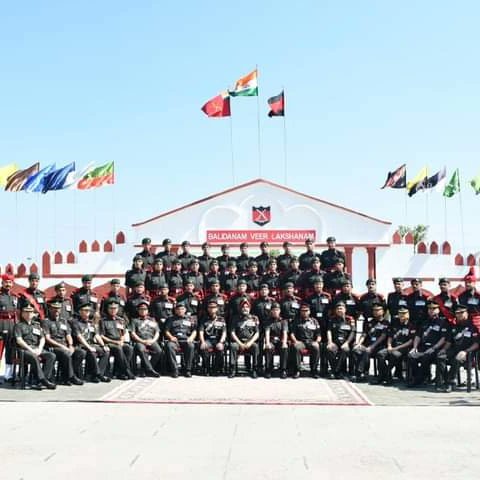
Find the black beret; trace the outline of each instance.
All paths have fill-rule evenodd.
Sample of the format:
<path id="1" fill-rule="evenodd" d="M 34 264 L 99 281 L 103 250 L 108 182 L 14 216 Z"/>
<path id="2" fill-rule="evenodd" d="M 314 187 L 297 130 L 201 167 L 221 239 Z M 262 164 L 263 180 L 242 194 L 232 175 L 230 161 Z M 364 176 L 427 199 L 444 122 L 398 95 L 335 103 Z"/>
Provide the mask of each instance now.
<path id="1" fill-rule="evenodd" d="M 158 288 L 168 288 L 168 284 L 165 282 L 161 282 L 158 284 Z"/>
<path id="2" fill-rule="evenodd" d="M 181 264 L 181 261 L 177 258 L 175 258 L 172 262 L 172 264 Z"/>
<path id="3" fill-rule="evenodd" d="M 271 309 L 276 308 L 281 308 L 280 304 L 277 302 L 272 302 L 271 307 Z"/>
<path id="4" fill-rule="evenodd" d="M 181 246 L 190 246 L 190 242 L 188 240 L 184 240 L 183 242 L 182 240 Z"/>
<path id="5" fill-rule="evenodd" d="M 237 283 L 237 286 L 242 285 L 247 285 L 247 284 L 246 280 L 242 279 L 239 279 Z"/>
<path id="6" fill-rule="evenodd" d="M 82 275 L 81 281 L 84 282 L 92 281 L 92 276 L 90 275 L 84 275 L 83 277 Z"/>
<path id="7" fill-rule="evenodd" d="M 334 304 L 334 306 L 335 308 L 340 306 L 344 306 L 345 307 L 346 305 L 344 301 L 340 300 L 338 301 Z"/>
<path id="8" fill-rule="evenodd" d="M 284 288 L 291 288 L 289 287 L 293 288 L 294 287 L 294 283 L 292 282 L 287 282 L 284 284 Z"/>
<path id="9" fill-rule="evenodd" d="M 183 283 L 184 286 L 191 284 L 193 285 L 193 281 L 189 278 L 186 278 Z"/>
<path id="10" fill-rule="evenodd" d="M 392 279 L 393 283 L 401 283 L 403 282 L 403 278 L 399 277 L 396 277 Z"/>
<path id="11" fill-rule="evenodd" d="M 310 305 L 306 302 L 302 302 L 300 306 L 300 309 L 303 310 L 310 309 Z"/>
<path id="12" fill-rule="evenodd" d="M 340 257 L 338 257 L 335 262 L 337 264 L 343 264 L 344 266 L 345 262 L 344 259 Z"/>
<path id="13" fill-rule="evenodd" d="M 167 238 L 162 241 L 162 245 L 164 246 L 168 244 L 171 244 L 172 243 L 171 239 Z"/>
<path id="14" fill-rule="evenodd" d="M 292 246 L 292 243 L 287 241 L 284 241 L 282 245 L 283 247 Z"/>
<path id="15" fill-rule="evenodd" d="M 120 280 L 115 278 L 116 279 L 112 279 L 110 282 L 111 285 L 119 285 L 121 284 Z"/>
<path id="16" fill-rule="evenodd" d="M 38 273 L 34 272 L 32 273 L 30 273 L 29 277 L 28 275 L 28 279 L 29 281 L 34 280 L 40 280 L 40 277 Z"/>
<path id="17" fill-rule="evenodd" d="M 330 236 L 325 240 L 328 242 L 336 242 L 336 238 L 334 236 Z"/>
<path id="18" fill-rule="evenodd" d="M 366 283 L 366 287 L 367 286 L 371 284 L 376 284 L 376 280 L 372 278 L 368 278 L 370 279 L 367 279 Z"/>
<path id="19" fill-rule="evenodd" d="M 372 304 L 372 308 L 385 308 L 384 304 L 383 304 L 379 302 L 373 302 Z"/>
<path id="20" fill-rule="evenodd" d="M 240 245 L 240 248 L 247 247 L 249 246 L 248 243 L 244 242 L 243 241 Z"/>
<path id="21" fill-rule="evenodd" d="M 398 308 L 398 313 L 405 313 L 409 312 L 409 309 L 407 307 L 401 306 L 403 307 Z"/>
<path id="22" fill-rule="evenodd" d="M 105 303 L 107 307 L 113 305 L 119 305 L 119 301 L 115 298 L 111 297 L 105 301 Z"/>
<path id="23" fill-rule="evenodd" d="M 311 259 L 311 262 L 312 264 L 316 262 L 320 262 L 320 261 L 319 257 L 315 256 Z"/>
<path id="24" fill-rule="evenodd" d="M 199 262 L 197 258 L 192 259 L 189 263 L 189 265 L 198 264 L 199 264 Z"/>
<path id="25" fill-rule="evenodd" d="M 227 244 L 223 244 L 222 243 L 221 248 L 222 251 L 229 248 L 229 245 Z"/>
<path id="26" fill-rule="evenodd" d="M 263 242 L 260 243 L 260 247 L 267 247 L 269 246 L 268 242 L 263 241 Z"/>
<path id="27" fill-rule="evenodd" d="M 263 283 L 258 287 L 261 288 L 269 288 L 269 285 L 265 283 Z"/>
<path id="28" fill-rule="evenodd" d="M 420 283 L 423 281 L 419 278 L 412 278 L 410 282 L 413 283 Z"/>
<path id="29" fill-rule="evenodd" d="M 210 286 L 212 285 L 216 285 L 220 284 L 219 280 L 216 278 L 210 278 L 208 281 L 208 282 Z"/>
<path id="30" fill-rule="evenodd" d="M 202 249 L 206 247 L 209 247 L 209 244 L 207 242 L 203 242 L 205 243 L 202 243 L 201 247 Z"/>
<path id="31" fill-rule="evenodd" d="M 185 304 L 181 302 L 177 302 L 179 303 L 176 303 L 174 308 L 178 308 L 181 307 L 186 308 Z"/>
<path id="32" fill-rule="evenodd" d="M 295 261 L 298 262 L 299 260 L 297 256 L 292 256 L 290 260 L 290 264 L 291 263 Z"/>
<path id="33" fill-rule="evenodd" d="M 161 264 L 163 264 L 164 263 L 162 258 L 161 257 L 157 257 L 154 259 L 154 263 Z"/>
<path id="34" fill-rule="evenodd" d="M 214 265 L 212 264 L 218 265 L 219 263 L 217 259 L 213 259 L 212 261 L 211 259 L 210 265 Z"/>
<path id="35" fill-rule="evenodd" d="M 454 312 L 457 313 L 461 312 L 468 311 L 468 307 L 462 304 L 457 304 L 454 309 Z"/>
<path id="36" fill-rule="evenodd" d="M 140 255 L 135 255 L 134 259 L 133 260 L 134 262 L 140 260 L 144 261 L 144 258 Z"/>
<path id="37" fill-rule="evenodd" d="M 318 275 L 316 276 L 311 277 L 310 282 L 313 284 L 319 283 L 323 283 L 323 277 Z"/>
<path id="38" fill-rule="evenodd" d="M 439 305 L 436 301 L 432 299 L 433 300 L 428 300 L 427 303 L 427 308 L 435 308 L 439 307 Z"/>
<path id="39" fill-rule="evenodd" d="M 142 245 L 149 244 L 151 243 L 151 238 L 145 237 L 147 238 L 143 238 L 142 241 Z"/>
<path id="40" fill-rule="evenodd" d="M 142 299 L 142 301 L 141 299 L 137 305 L 137 310 L 140 306 L 144 305 L 148 307 L 149 306 L 149 302 L 146 300 Z"/>
<path id="41" fill-rule="evenodd" d="M 449 284 L 450 282 L 447 278 L 443 277 L 439 279 L 439 285 L 442 284 Z"/>
<path id="42" fill-rule="evenodd" d="M 66 283 L 62 281 L 63 282 L 58 283 L 60 284 L 55 285 L 55 290 L 59 290 L 61 288 L 66 288 Z"/>
<path id="43" fill-rule="evenodd" d="M 218 304 L 216 300 L 214 299 L 212 299 L 207 302 L 207 306 L 218 306 Z"/>
<path id="44" fill-rule="evenodd" d="M 49 305 L 51 308 L 60 309 L 62 308 L 62 304 L 58 301 L 55 301 L 55 300 L 51 302 L 50 301 Z"/>
<path id="45" fill-rule="evenodd" d="M 313 244 L 313 240 L 311 238 L 307 238 L 305 241 L 305 244 Z"/>
<path id="46" fill-rule="evenodd" d="M 90 302 L 88 301 L 84 301 L 80 303 L 79 302 L 78 309 L 78 310 L 82 309 L 86 307 L 91 308 Z"/>
<path id="47" fill-rule="evenodd" d="M 236 262 L 233 260 L 231 260 L 227 262 L 227 267 L 229 267 L 236 266 Z"/>
<path id="48" fill-rule="evenodd" d="M 258 266 L 258 264 L 256 260 L 250 260 L 248 264 L 248 266 Z"/>
<path id="49" fill-rule="evenodd" d="M 342 286 L 348 285 L 352 285 L 352 284 L 351 280 L 347 279 L 344 279 L 342 282 Z"/>
<path id="50" fill-rule="evenodd" d="M 133 285 L 135 287 L 137 287 L 145 284 L 143 280 L 138 280 L 134 282 Z"/>
<path id="51" fill-rule="evenodd" d="M 274 258 L 270 259 L 267 263 L 267 265 L 270 265 L 278 263 L 276 262 L 278 261 Z"/>

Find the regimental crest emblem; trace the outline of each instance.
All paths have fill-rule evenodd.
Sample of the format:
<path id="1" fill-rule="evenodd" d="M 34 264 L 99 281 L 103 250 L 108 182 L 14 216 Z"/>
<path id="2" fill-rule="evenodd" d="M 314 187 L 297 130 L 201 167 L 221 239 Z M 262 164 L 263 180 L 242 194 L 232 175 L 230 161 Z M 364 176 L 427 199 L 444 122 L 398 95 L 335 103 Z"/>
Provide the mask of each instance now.
<path id="1" fill-rule="evenodd" d="M 271 221 L 271 211 L 270 206 L 266 207 L 260 206 L 258 207 L 252 206 L 252 221 L 258 225 L 260 226 L 264 226 L 265 225 Z"/>

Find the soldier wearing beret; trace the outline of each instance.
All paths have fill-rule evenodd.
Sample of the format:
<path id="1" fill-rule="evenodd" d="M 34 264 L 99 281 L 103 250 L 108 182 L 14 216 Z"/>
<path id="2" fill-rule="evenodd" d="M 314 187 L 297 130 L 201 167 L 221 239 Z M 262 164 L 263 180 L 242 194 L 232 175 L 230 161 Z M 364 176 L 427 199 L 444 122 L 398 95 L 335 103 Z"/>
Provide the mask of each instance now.
<path id="1" fill-rule="evenodd" d="M 187 271 L 183 273 L 183 279 L 184 283 L 188 281 L 192 283 L 195 291 L 202 298 L 205 286 L 204 277 L 200 271 L 200 267 L 199 262 L 195 257 L 190 263 L 189 267 Z"/>
<path id="2" fill-rule="evenodd" d="M 236 258 L 237 270 L 240 276 L 242 276 L 247 273 L 248 267 L 250 261 L 254 260 L 248 253 L 248 249 L 249 247 L 247 243 L 244 242 L 240 244 L 240 254 L 241 255 Z"/>
<path id="3" fill-rule="evenodd" d="M 110 352 L 109 348 L 104 343 L 100 335 L 98 324 L 95 323 L 93 313 L 92 315 L 89 301 L 79 305 L 79 316 L 72 321 L 72 336 L 76 345 L 75 354 L 82 360 L 77 362 L 74 367 L 75 374 L 78 378 L 82 378 L 81 367 L 82 361 L 86 359 L 86 371 L 87 379 L 93 383 L 106 382 L 110 382 L 110 378 L 105 375 Z"/>
<path id="4" fill-rule="evenodd" d="M 158 295 L 159 287 L 160 283 L 161 284 L 167 283 L 167 275 L 164 269 L 163 260 L 160 258 L 156 258 L 154 261 L 152 271 L 147 273 L 145 281 L 145 287 L 148 294 L 152 298 Z"/>
<path id="5" fill-rule="evenodd" d="M 216 300 L 210 299 L 207 303 L 206 313 L 202 318 L 198 327 L 199 346 L 203 361 L 203 365 L 207 367 L 207 373 L 219 374 L 223 371 L 224 363 L 225 342 L 227 337 L 227 328 L 225 319 L 218 315 L 218 306 Z M 213 370 L 210 370 L 211 360 L 213 354 Z"/>
<path id="6" fill-rule="evenodd" d="M 440 278 L 439 283 L 440 293 L 432 298 L 438 304 L 441 313 L 452 325 L 455 324 L 455 309 L 458 303 L 457 297 L 449 292 L 450 286 L 450 281 L 446 278 Z"/>
<path id="7" fill-rule="evenodd" d="M 220 282 L 222 274 L 220 270 L 219 264 L 217 259 L 213 259 L 210 263 L 209 270 L 204 276 L 206 284 L 209 285 L 211 280 L 214 279 L 218 280 Z"/>
<path id="8" fill-rule="evenodd" d="M 324 272 L 320 269 L 320 259 L 316 256 L 311 257 L 311 264 L 307 270 L 304 270 L 298 281 L 300 287 L 304 293 L 304 295 L 310 295 L 313 289 L 313 283 L 312 279 L 315 279 L 320 276 L 323 276 Z"/>
<path id="9" fill-rule="evenodd" d="M 29 286 L 21 291 L 18 302 L 18 308 L 21 309 L 23 305 L 30 304 L 34 309 L 36 313 L 40 320 L 44 320 L 47 314 L 46 303 L 46 298 L 44 292 L 39 289 L 40 277 L 38 273 L 34 272 L 29 274 L 28 278 Z"/>
<path id="10" fill-rule="evenodd" d="M 284 251 L 285 252 L 277 257 L 278 267 L 279 272 L 282 273 L 286 272 L 290 267 L 290 263 L 292 258 L 294 257 L 292 250 L 292 244 L 289 242 L 284 242 L 282 246 Z"/>
<path id="11" fill-rule="evenodd" d="M 428 313 L 426 319 L 422 322 L 420 327 L 414 324 L 416 332 L 412 348 L 408 355 L 408 364 L 411 374 L 408 386 L 413 387 L 423 384 L 428 378 L 431 364 L 436 362 L 437 355 L 445 343 L 449 333 L 448 322 L 444 317 L 440 316 L 438 303 L 437 305 L 432 299 L 427 305 Z"/>
<path id="12" fill-rule="evenodd" d="M 339 379 L 346 376 L 346 361 L 351 351 L 355 337 L 356 331 L 354 318 L 346 314 L 346 306 L 343 301 L 339 301 L 335 304 L 332 317 L 328 320 L 327 327 L 327 334 L 326 355 L 330 368 L 329 378 L 335 378 Z"/>
<path id="13" fill-rule="evenodd" d="M 377 292 L 377 283 L 375 279 L 369 278 L 366 282 L 367 292 L 360 296 L 359 301 L 359 311 L 367 320 L 373 316 L 372 310 L 374 304 L 380 304 L 384 306 L 384 309 L 386 309 L 386 304 L 385 297 L 381 294 Z"/>
<path id="14" fill-rule="evenodd" d="M 190 247 L 191 245 L 189 241 L 185 240 L 181 243 L 181 253 L 177 256 L 178 260 L 180 260 L 182 267 L 182 269 L 185 273 L 188 269 L 192 260 L 196 259 L 196 258 L 190 251 Z"/>
<path id="15" fill-rule="evenodd" d="M 221 286 L 222 291 L 228 296 L 232 295 L 235 291 L 237 287 L 238 282 L 240 278 L 236 271 L 237 271 L 236 262 L 233 260 L 229 260 L 226 267 L 226 270 L 220 278 Z"/>
<path id="16" fill-rule="evenodd" d="M 85 303 L 89 303 L 92 313 L 98 312 L 100 307 L 97 295 L 93 292 L 91 288 L 92 284 L 92 275 L 84 275 L 81 280 L 82 282 L 82 287 L 73 292 L 71 296 L 74 310 L 74 313 L 79 314 L 79 305 L 83 305 Z"/>
<path id="17" fill-rule="evenodd" d="M 158 324 L 153 318 L 149 316 L 149 302 L 142 300 L 137 304 L 137 316 L 133 319 L 130 331 L 131 338 L 134 343 L 134 351 L 140 358 L 144 372 L 147 376 L 156 377 L 161 376 L 158 372 L 161 359 L 163 354 L 162 349 L 159 344 L 160 332 Z"/>
<path id="18" fill-rule="evenodd" d="M 132 346 L 125 342 L 126 338 L 126 328 L 125 323 L 122 318 L 118 316 L 118 304 L 116 300 L 112 298 L 106 303 L 107 313 L 101 319 L 99 325 L 99 332 L 104 343 L 109 347 L 111 354 L 114 358 L 114 375 L 121 380 L 135 379 L 131 369 L 131 363 L 133 355 L 133 350 Z"/>
<path id="19" fill-rule="evenodd" d="M 71 299 L 67 295 L 67 286 L 65 282 L 61 282 L 55 286 L 55 296 L 50 299 L 47 303 L 58 303 L 61 305 L 60 310 L 60 316 L 65 319 L 71 322 L 74 312 L 73 303 Z"/>
<path id="20" fill-rule="evenodd" d="M 261 278 L 258 274 L 258 266 L 256 260 L 251 260 L 248 265 L 248 269 L 247 273 L 243 277 L 247 283 L 247 291 L 250 293 L 256 293 L 259 289 Z"/>
<path id="21" fill-rule="evenodd" d="M 465 365 L 469 370 L 472 366 L 472 353 L 478 350 L 480 337 L 478 330 L 469 317 L 467 306 L 459 304 L 455 305 L 455 323 L 452 325 L 446 342 L 438 353 L 436 361 L 436 389 L 444 389 L 447 393 L 456 388 L 456 380 L 460 366 Z"/>
<path id="22" fill-rule="evenodd" d="M 287 282 L 284 286 L 280 302 L 281 312 L 282 318 L 286 320 L 289 324 L 295 320 L 298 317 L 300 309 L 300 305 L 302 301 L 300 297 L 296 296 L 294 292 L 294 284 L 291 282 Z"/>
<path id="23" fill-rule="evenodd" d="M 404 306 L 400 306 L 397 311 L 397 321 L 389 326 L 387 333 L 387 344 L 386 348 L 380 349 L 376 355 L 379 375 L 376 383 L 383 383 L 389 385 L 392 383 L 392 371 L 394 367 L 398 378 L 402 378 L 402 364 L 413 344 L 413 340 L 416 334 L 415 328 L 409 318 L 409 310 Z"/>
<path id="24" fill-rule="evenodd" d="M 171 270 L 173 261 L 178 257 L 173 253 L 172 248 L 172 242 L 168 237 L 162 241 L 162 245 L 164 250 L 155 255 L 155 259 L 160 258 L 163 262 L 164 268 L 167 273 Z"/>
<path id="25" fill-rule="evenodd" d="M 261 254 L 256 257 L 255 258 L 258 268 L 258 273 L 259 275 L 263 275 L 266 270 L 267 266 L 268 263 L 271 258 L 268 242 L 262 241 L 260 245 Z"/>
<path id="26" fill-rule="evenodd" d="M 287 320 L 283 319 L 281 315 L 281 305 L 277 302 L 273 302 L 270 310 L 270 314 L 264 325 L 264 346 L 263 350 L 265 354 L 265 378 L 271 378 L 273 371 L 273 358 L 276 353 L 280 356 L 280 377 L 283 379 L 287 378 L 287 365 L 288 347 L 287 343 L 288 333 L 288 324 Z"/>
<path id="27" fill-rule="evenodd" d="M 68 320 L 61 317 L 60 313 L 62 305 L 58 302 L 53 302 L 49 304 L 49 316 L 44 322 L 44 326 L 46 341 L 46 345 L 55 355 L 59 363 L 63 384 L 68 386 L 75 385 L 81 385 L 84 383 L 74 374 L 80 370 L 81 363 L 83 359 L 81 354 L 75 350 L 73 344 L 72 331 Z"/>
<path id="28" fill-rule="evenodd" d="M 261 284 L 267 284 L 269 288 L 271 296 L 276 298 L 279 294 L 279 274 L 277 270 L 277 261 L 274 257 L 267 263 L 267 270 L 261 279 Z"/>
<path id="29" fill-rule="evenodd" d="M 48 380 L 51 376 L 56 357 L 54 353 L 44 350 L 45 342 L 45 335 L 39 321 L 34 318 L 36 312 L 32 304 L 27 303 L 23 303 L 20 313 L 20 321 L 14 326 L 14 335 L 17 347 L 23 351 L 25 364 L 30 365 L 32 370 L 33 380 L 33 384 L 32 388 L 40 390 L 42 385 L 50 389 L 55 389 L 56 385 Z"/>
<path id="30" fill-rule="evenodd" d="M 465 286 L 465 290 L 460 294 L 457 301 L 463 305 L 467 306 L 468 311 L 474 322 L 478 327 L 480 322 L 476 319 L 480 316 L 480 292 L 477 291 L 476 287 L 476 283 L 477 279 L 474 271 L 474 267 L 471 267 L 470 271 L 464 278 Z"/>
<path id="31" fill-rule="evenodd" d="M 302 274 L 301 270 L 299 268 L 299 262 L 297 257 L 293 256 L 290 260 L 289 268 L 281 273 L 279 277 L 279 286 L 283 289 L 285 284 L 290 282 L 294 284 L 295 289 L 298 290 L 301 288 L 300 281 Z"/>
<path id="32" fill-rule="evenodd" d="M 126 300 L 124 296 L 120 292 L 121 284 L 119 279 L 114 278 L 110 282 L 110 289 L 108 293 L 103 297 L 100 303 L 100 314 L 104 316 L 107 312 L 106 304 L 109 299 L 113 299 L 117 301 L 118 305 L 118 314 L 122 318 L 125 314 Z"/>
<path id="33" fill-rule="evenodd" d="M 336 248 L 336 240 L 334 236 L 330 236 L 326 239 L 327 245 L 327 249 L 323 251 L 320 255 L 321 266 L 323 270 L 328 272 L 334 269 L 338 261 L 338 260 L 342 260 L 345 265 L 345 254 L 341 251 Z"/>
<path id="34" fill-rule="evenodd" d="M 323 282 L 323 277 L 319 276 L 316 278 L 312 279 L 313 283 L 313 293 L 304 300 L 310 305 L 311 315 L 320 323 L 322 330 L 322 337 L 326 337 L 326 330 L 329 310 L 332 302 L 331 295 L 323 290 L 324 283 Z"/>
<path id="35" fill-rule="evenodd" d="M 158 324 L 160 329 L 160 333 L 163 334 L 164 326 L 166 321 L 169 317 L 173 315 L 176 299 L 169 295 L 168 285 L 164 283 L 159 285 L 159 294 L 151 300 L 150 305 L 150 311 L 156 320 Z"/>
<path id="36" fill-rule="evenodd" d="M 411 281 L 411 285 L 412 291 L 407 297 L 407 306 L 409 310 L 410 314 L 410 319 L 417 329 L 423 326 L 427 319 L 427 306 L 428 296 L 422 289 L 422 280 L 419 278 L 412 278 Z"/>
<path id="37" fill-rule="evenodd" d="M 199 310 L 200 310 L 201 300 L 200 294 L 194 291 L 194 286 L 193 282 L 189 279 L 187 279 L 184 284 L 184 292 L 176 297 L 176 303 L 184 305 L 186 309 L 186 314 L 189 315 L 198 316 Z"/>
<path id="38" fill-rule="evenodd" d="M 220 281 L 216 278 L 211 278 L 208 283 L 209 287 L 207 294 L 202 302 L 201 311 L 201 316 L 207 315 L 208 305 L 208 301 L 215 301 L 217 306 L 217 315 L 225 319 L 226 315 L 226 311 L 228 300 L 227 296 L 220 292 Z"/>
<path id="39" fill-rule="evenodd" d="M 352 317 L 357 318 L 359 314 L 359 297 L 352 292 L 352 284 L 350 280 L 345 280 L 342 285 L 341 290 L 333 299 L 333 303 L 334 305 L 341 301 L 345 303 L 346 309 L 346 314 Z"/>
<path id="40" fill-rule="evenodd" d="M 290 328 L 290 337 L 292 348 L 292 353 L 295 361 L 294 378 L 298 378 L 300 374 L 302 356 L 304 351 L 308 351 L 310 356 L 310 373 L 313 378 L 319 378 L 318 367 L 320 355 L 320 350 L 321 334 L 320 325 L 317 320 L 311 317 L 309 304 L 302 302 L 300 309 L 300 315 L 292 324 Z"/>
<path id="41" fill-rule="evenodd" d="M 229 262 L 233 261 L 234 263 L 235 259 L 229 255 L 230 248 L 229 245 L 225 244 L 221 245 L 221 250 L 222 254 L 215 259 L 218 261 L 220 272 L 223 273 L 227 270 L 227 266 Z"/>
<path id="42" fill-rule="evenodd" d="M 12 364 L 13 360 L 12 342 L 14 326 L 17 315 L 18 297 L 12 293 L 14 279 L 13 275 L 7 273 L 2 276 L 2 285 L 0 289 L 0 360 L 2 359 L 3 351 L 5 347 L 5 359 L 6 365 L 5 376 L 5 380 L 10 380 L 13 375 L 13 368 Z"/>
<path id="43" fill-rule="evenodd" d="M 395 324 L 398 320 L 398 312 L 400 308 L 407 308 L 408 304 L 408 296 L 403 291 L 403 279 L 399 277 L 392 278 L 392 280 L 394 287 L 394 291 L 389 293 L 387 297 L 387 307 L 390 314 L 392 324 Z"/>
<path id="44" fill-rule="evenodd" d="M 144 260 L 142 256 L 136 255 L 133 260 L 132 268 L 125 273 L 125 284 L 128 290 L 127 293 L 130 293 L 133 289 L 135 284 L 140 281 L 145 283 L 146 277 L 146 270 L 144 266 Z"/>
<path id="45" fill-rule="evenodd" d="M 145 292 L 145 285 L 143 281 L 139 280 L 133 286 L 133 291 L 127 300 L 125 307 L 125 312 L 129 322 L 135 317 L 136 317 L 139 303 L 143 301 L 150 303 L 151 299 L 149 295 Z M 116 315 L 118 315 L 118 311 L 117 309 Z"/>
<path id="46" fill-rule="evenodd" d="M 252 369 L 251 374 L 252 378 L 257 378 L 257 366 L 259 351 L 258 341 L 260 332 L 260 327 L 258 318 L 250 313 L 250 301 L 246 299 L 240 303 L 240 311 L 232 318 L 230 334 L 231 338 L 230 351 L 230 366 L 229 378 L 234 378 L 236 374 L 238 354 L 250 355 L 252 359 L 251 365 Z"/>
<path id="47" fill-rule="evenodd" d="M 177 303 L 175 307 L 175 314 L 166 321 L 165 328 L 165 336 L 167 341 L 166 352 L 170 367 L 174 378 L 178 377 L 178 366 L 176 356 L 176 352 L 182 352 L 184 356 L 185 377 L 192 377 L 192 367 L 195 347 L 194 342 L 197 335 L 197 319 L 193 316 L 187 316 L 184 303 Z"/>
<path id="48" fill-rule="evenodd" d="M 154 256 L 152 252 L 152 247 L 151 243 L 152 243 L 150 238 L 143 238 L 142 241 L 142 251 L 136 254 L 135 257 L 139 256 L 143 258 L 144 263 L 143 263 L 145 270 L 150 270 L 153 264 L 154 260 Z"/>
<path id="49" fill-rule="evenodd" d="M 305 243 L 306 251 L 299 256 L 300 269 L 303 271 L 307 271 L 311 268 L 313 259 L 316 257 L 320 260 L 320 255 L 314 251 L 314 243 L 312 239 L 306 239 Z"/>
<path id="50" fill-rule="evenodd" d="M 208 243 L 204 242 L 201 247 L 203 252 L 201 256 L 198 257 L 200 272 L 205 275 L 209 272 L 211 263 L 214 259 L 210 254 L 210 247 Z"/>
<path id="51" fill-rule="evenodd" d="M 330 294 L 335 295 L 340 291 L 342 286 L 347 280 L 351 282 L 351 278 L 349 274 L 345 272 L 345 266 L 343 258 L 338 258 L 335 263 L 333 267 L 324 274 L 324 278 L 325 288 Z"/>
<path id="52" fill-rule="evenodd" d="M 182 262 L 178 259 L 174 259 L 172 263 L 172 268 L 168 276 L 168 283 L 169 287 L 170 295 L 175 297 L 183 292 L 183 277 L 181 272 L 182 268 Z"/>

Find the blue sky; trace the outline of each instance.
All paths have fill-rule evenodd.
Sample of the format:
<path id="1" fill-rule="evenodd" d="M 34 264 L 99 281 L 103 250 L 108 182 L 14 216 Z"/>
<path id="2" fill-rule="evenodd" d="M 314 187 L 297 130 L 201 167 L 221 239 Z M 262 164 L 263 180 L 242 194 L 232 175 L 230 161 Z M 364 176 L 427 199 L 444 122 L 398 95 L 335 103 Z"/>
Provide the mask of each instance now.
<path id="1" fill-rule="evenodd" d="M 3 5 L 0 21 L 0 165 L 15 161 L 23 168 L 35 162 L 64 164 L 75 160 L 78 166 L 115 160 L 117 185 L 94 192 L 60 192 L 43 196 L 2 193 L 2 262 L 34 254 L 47 246 L 69 250 L 80 237 L 105 239 L 134 222 L 232 186 L 229 119 L 207 119 L 199 109 L 203 103 L 259 64 L 263 177 L 283 184 L 283 120 L 267 118 L 266 99 L 285 87 L 287 102 L 288 186 L 402 225 L 426 222 L 426 195 L 420 194 L 408 201 L 408 217 L 402 191 L 380 191 L 387 172 L 406 162 L 411 177 L 426 163 L 433 173 L 446 164 L 448 175 L 458 166 L 462 176 L 465 241 L 470 251 L 478 249 L 478 198 L 464 183 L 480 171 L 480 108 L 478 59 L 480 4 L 474 1 L 302 1 L 262 1 L 240 9 L 239 4 L 214 1 L 159 2 L 106 0 L 99 2 L 13 2 Z M 257 107 L 255 98 L 233 99 L 232 112 L 236 184 L 258 177 L 257 132 Z M 433 240 L 444 240 L 444 199 L 432 192 L 427 200 Z M 448 236 L 455 245 L 461 246 L 459 200 L 448 200 Z"/>

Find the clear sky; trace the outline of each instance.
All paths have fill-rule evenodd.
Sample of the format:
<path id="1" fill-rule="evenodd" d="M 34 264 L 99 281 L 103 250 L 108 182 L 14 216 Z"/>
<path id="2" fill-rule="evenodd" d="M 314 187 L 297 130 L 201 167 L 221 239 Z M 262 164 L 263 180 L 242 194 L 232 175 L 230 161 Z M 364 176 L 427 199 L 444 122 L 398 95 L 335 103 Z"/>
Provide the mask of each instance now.
<path id="1" fill-rule="evenodd" d="M 426 223 L 426 194 L 409 199 L 407 213 L 403 191 L 380 191 L 388 171 L 406 162 L 410 178 L 426 163 L 433 173 L 446 165 L 448 177 L 459 166 L 462 180 L 465 240 L 470 250 L 479 251 L 478 209 L 480 201 L 466 181 L 480 172 L 480 68 L 478 60 L 480 5 L 479 1 L 409 0 L 401 2 L 344 0 L 231 2 L 186 0 L 182 2 L 108 0 L 71 2 L 45 0 L 41 2 L 3 2 L 0 26 L 0 165 L 16 161 L 23 169 L 37 161 L 62 165 L 74 160 L 79 168 L 94 160 L 98 164 L 115 160 L 117 185 L 96 191 L 51 193 L 43 196 L 2 192 L 1 261 L 31 256 L 47 247 L 69 250 L 79 238 L 104 240 L 133 223 L 232 186 L 229 119 L 207 119 L 200 110 L 203 103 L 259 64 L 263 177 L 283 184 L 283 119 L 267 117 L 266 99 L 286 87 L 289 181 L 290 187 L 398 224 Z M 237 184 L 258 177 L 256 98 L 232 99 L 233 139 Z M 433 239 L 444 240 L 444 199 L 437 192 L 428 195 L 428 216 Z M 448 201 L 448 236 L 456 246 L 461 244 L 459 200 L 455 197 Z"/>

